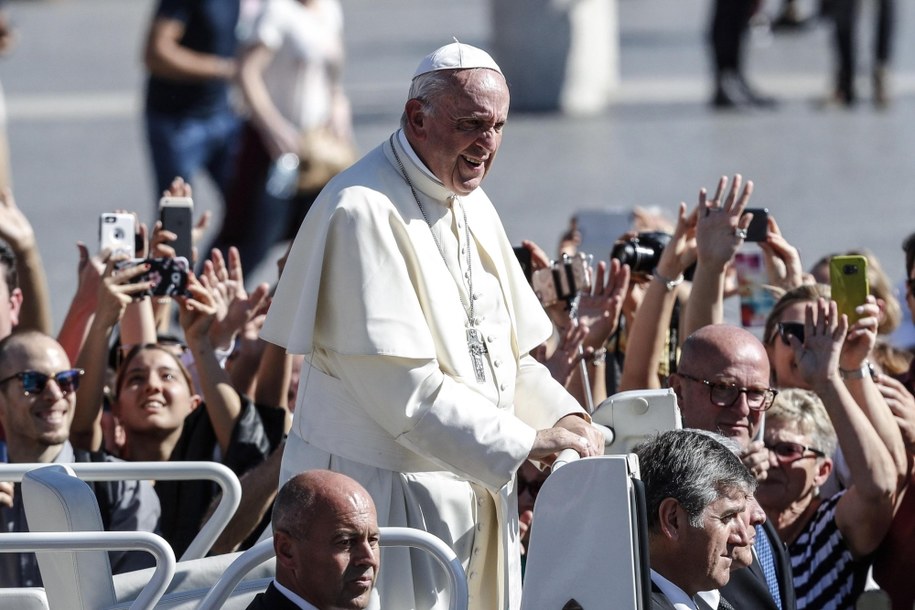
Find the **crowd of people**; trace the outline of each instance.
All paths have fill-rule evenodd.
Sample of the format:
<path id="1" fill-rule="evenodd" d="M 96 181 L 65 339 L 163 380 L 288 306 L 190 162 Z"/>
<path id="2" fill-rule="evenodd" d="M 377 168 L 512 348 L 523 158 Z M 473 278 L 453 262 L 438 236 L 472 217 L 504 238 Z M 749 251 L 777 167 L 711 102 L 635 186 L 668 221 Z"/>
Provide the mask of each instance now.
<path id="1" fill-rule="evenodd" d="M 245 287 L 246 257 L 231 240 L 201 252 L 178 295 L 157 295 L 147 261 L 128 266 L 106 249 L 94 254 L 80 244 L 78 288 L 56 336 L 48 312 L 50 295 L 31 224 L 6 189 L 0 197 L 0 413 L 6 462 L 215 460 L 230 467 L 242 481 L 242 504 L 211 552 L 247 548 L 273 525 L 277 580 L 254 607 L 278 607 L 280 598 L 325 607 L 445 608 L 449 602 L 444 577 L 430 559 L 403 549 L 378 550 L 378 526 L 408 526 L 430 531 L 452 547 L 466 570 L 471 608 L 520 608 L 524 548 L 534 522 L 535 496 L 558 452 L 572 448 L 584 458 L 603 454 L 606 439 L 590 420 L 595 406 L 619 391 L 670 387 L 675 394 L 686 430 L 663 433 L 636 448 L 647 493 L 653 608 L 850 609 L 867 586 L 884 588 L 897 608 L 912 608 L 915 589 L 907 574 L 915 559 L 903 541 L 915 527 L 915 503 L 907 492 L 915 449 L 915 367 L 909 346 L 892 345 L 886 337 L 899 322 L 900 303 L 871 255 L 872 291 L 849 318 L 831 298 L 827 264 L 805 264 L 770 216 L 759 245 L 776 302 L 759 334 L 726 317 L 726 304 L 736 293 L 733 262 L 748 238 L 753 183 L 738 175 L 699 191 L 695 206 L 679 205 L 671 219 L 642 217 L 618 243 L 631 244 L 648 230 L 661 235 L 648 268 L 621 256 L 579 252 L 575 231 L 563 236 L 555 259 L 533 241 L 512 248 L 493 204 L 480 187 L 497 155 L 509 113 L 509 90 L 499 65 L 480 48 L 454 41 L 423 57 L 412 78 L 399 129 L 308 199 L 301 229 L 280 263 L 277 283 Z M 330 120 L 345 130 L 349 110 L 337 87 L 340 50 L 329 38 L 319 45 L 330 73 L 301 77 L 325 83 L 319 112 L 279 117 L 302 99 L 280 99 L 269 78 L 271 61 L 296 64 L 283 28 L 299 10 L 317 10 L 339 34 L 339 16 L 328 1 L 267 0 L 250 23 L 251 46 L 241 55 L 251 113 L 244 145 L 258 152 L 257 177 L 245 176 L 246 164 L 220 172 L 264 186 L 268 160 L 288 151 L 299 127 Z M 222 3 L 162 1 L 151 29 L 147 61 L 153 76 L 147 117 L 151 142 L 164 137 L 190 165 L 156 164 L 160 186 L 167 196 L 191 197 L 190 179 L 199 167 L 217 167 L 184 145 L 160 102 L 179 99 L 160 88 L 188 86 L 176 70 L 200 60 L 218 70 L 203 76 L 211 95 L 236 71 L 234 46 L 181 51 L 187 32 L 215 14 Z M 94 487 L 107 528 L 156 530 L 181 555 L 212 511 L 218 493 L 209 482 L 126 482 Z M 173 233 L 138 222 L 138 259 L 173 257 Z M 0 586 L 40 585 L 35 562 L 7 554 L 0 565 Z M 25 511 L 15 485 L 0 482 L 0 530 L 22 531 Z M 906 241 L 907 305 L 915 311 L 915 236 Z M 136 569 L 137 557 L 112 556 L 115 570 Z M 269 215 L 269 200 L 246 203 Z"/>

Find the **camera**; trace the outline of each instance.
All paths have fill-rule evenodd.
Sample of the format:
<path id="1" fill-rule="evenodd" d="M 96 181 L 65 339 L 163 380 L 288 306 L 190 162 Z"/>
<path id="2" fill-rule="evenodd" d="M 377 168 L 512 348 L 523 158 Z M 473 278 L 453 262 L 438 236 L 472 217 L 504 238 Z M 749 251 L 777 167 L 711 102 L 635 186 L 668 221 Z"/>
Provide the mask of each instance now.
<path id="1" fill-rule="evenodd" d="M 632 274 L 650 274 L 658 264 L 661 254 L 671 239 L 672 235 L 659 231 L 639 233 L 626 241 L 615 244 L 611 253 L 611 258 L 619 260 L 621 264 L 629 265 Z"/>
<path id="2" fill-rule="evenodd" d="M 579 253 L 571 256 L 566 254 L 561 260 L 553 262 L 549 268 L 538 269 L 532 273 L 531 284 L 534 291 L 543 306 L 547 307 L 554 304 L 560 300 L 570 301 L 581 291 L 590 290 L 591 279 L 590 275 L 591 255 Z"/>

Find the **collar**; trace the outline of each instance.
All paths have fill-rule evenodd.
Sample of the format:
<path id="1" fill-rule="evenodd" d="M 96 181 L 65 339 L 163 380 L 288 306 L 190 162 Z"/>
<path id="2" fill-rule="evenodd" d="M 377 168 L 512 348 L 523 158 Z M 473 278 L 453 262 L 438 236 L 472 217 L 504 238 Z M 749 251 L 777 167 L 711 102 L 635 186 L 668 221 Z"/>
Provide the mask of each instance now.
<path id="1" fill-rule="evenodd" d="M 672 604 L 676 610 L 696 610 L 697 607 L 694 601 L 681 589 L 676 585 L 661 575 L 653 569 L 650 570 L 651 579 Z"/>
<path id="2" fill-rule="evenodd" d="M 461 197 L 446 188 L 442 182 L 430 172 L 428 168 L 423 164 L 409 144 L 402 130 L 398 130 L 384 145 L 385 155 L 403 180 L 400 167 L 394 154 L 395 150 L 399 157 L 409 178 L 415 189 L 442 206 L 449 208 L 453 199 Z"/>
<path id="3" fill-rule="evenodd" d="M 284 586 L 275 579 L 274 579 L 273 584 L 276 589 L 302 610 L 318 610 L 316 607 L 308 602 L 303 598 Z"/>
<path id="4" fill-rule="evenodd" d="M 717 589 L 709 591 L 702 591 L 696 594 L 696 597 L 700 597 L 712 608 L 718 609 L 721 596 L 720 591 Z"/>

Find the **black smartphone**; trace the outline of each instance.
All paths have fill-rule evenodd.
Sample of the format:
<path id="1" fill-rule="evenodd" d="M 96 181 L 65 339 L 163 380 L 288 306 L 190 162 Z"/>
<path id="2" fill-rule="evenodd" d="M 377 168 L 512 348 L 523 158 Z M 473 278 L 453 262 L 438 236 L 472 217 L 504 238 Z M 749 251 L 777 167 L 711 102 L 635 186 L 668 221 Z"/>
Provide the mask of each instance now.
<path id="1" fill-rule="evenodd" d="M 532 263 L 530 250 L 522 246 L 513 248 L 516 257 L 519 262 L 527 280 L 530 284 L 532 277 Z"/>
<path id="2" fill-rule="evenodd" d="M 187 287 L 187 278 L 189 267 L 188 259 L 181 257 L 173 258 L 161 258 L 133 259 L 122 261 L 116 264 L 117 268 L 127 268 L 146 263 L 150 264 L 150 269 L 136 278 L 131 282 L 136 283 L 151 281 L 153 286 L 144 294 L 154 296 L 190 296 Z"/>
<path id="3" fill-rule="evenodd" d="M 744 241 L 751 242 L 758 242 L 765 241 L 768 230 L 768 224 L 769 210 L 766 208 L 746 208 L 743 213 L 752 213 L 753 217 L 747 229 L 747 236 Z"/>
<path id="4" fill-rule="evenodd" d="M 189 261 L 192 260 L 192 230 L 193 200 L 189 197 L 171 197 L 167 196 L 161 198 L 159 204 L 160 219 L 162 223 L 162 228 L 176 234 L 176 239 L 169 244 L 174 248 L 176 257 L 183 257 Z"/>

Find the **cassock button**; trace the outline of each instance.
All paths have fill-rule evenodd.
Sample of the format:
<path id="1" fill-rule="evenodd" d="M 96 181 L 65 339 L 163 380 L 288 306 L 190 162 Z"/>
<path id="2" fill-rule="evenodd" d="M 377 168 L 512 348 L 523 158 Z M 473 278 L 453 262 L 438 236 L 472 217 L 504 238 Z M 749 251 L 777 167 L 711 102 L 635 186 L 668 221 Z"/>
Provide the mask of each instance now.
<path id="1" fill-rule="evenodd" d="M 487 341 L 490 343 L 492 343 L 495 341 L 495 337 L 492 335 L 488 335 L 487 337 Z"/>
<path id="2" fill-rule="evenodd" d="M 499 367 L 500 367 L 502 363 L 501 359 L 496 359 L 493 363 L 494 366 L 498 368 Z"/>
<path id="3" fill-rule="evenodd" d="M 501 383 L 499 387 L 500 387 L 500 390 L 504 392 L 507 388 L 507 384 L 505 383 Z"/>

